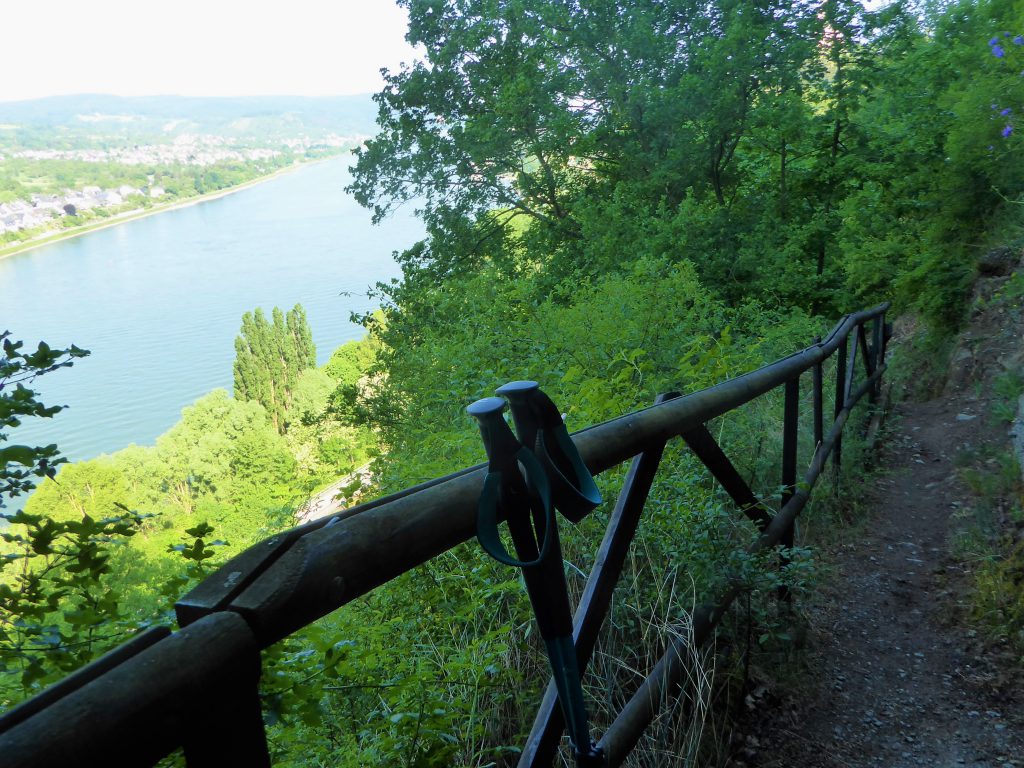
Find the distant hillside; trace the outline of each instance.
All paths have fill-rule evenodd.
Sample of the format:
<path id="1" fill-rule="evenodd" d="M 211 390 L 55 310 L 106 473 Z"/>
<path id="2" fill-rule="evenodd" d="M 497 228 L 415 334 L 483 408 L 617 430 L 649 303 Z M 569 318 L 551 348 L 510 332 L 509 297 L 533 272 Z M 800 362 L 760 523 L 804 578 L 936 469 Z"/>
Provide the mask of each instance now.
<path id="1" fill-rule="evenodd" d="M 34 132 L 52 130 L 74 133 L 103 133 L 130 136 L 174 135 L 187 132 L 265 138 L 305 133 L 312 136 L 334 133 L 344 135 L 369 135 L 373 133 L 376 108 L 369 95 L 325 97 L 277 96 L 236 97 L 232 98 L 164 96 L 140 97 L 84 94 L 13 102 L 0 102 L 0 124 Z"/>

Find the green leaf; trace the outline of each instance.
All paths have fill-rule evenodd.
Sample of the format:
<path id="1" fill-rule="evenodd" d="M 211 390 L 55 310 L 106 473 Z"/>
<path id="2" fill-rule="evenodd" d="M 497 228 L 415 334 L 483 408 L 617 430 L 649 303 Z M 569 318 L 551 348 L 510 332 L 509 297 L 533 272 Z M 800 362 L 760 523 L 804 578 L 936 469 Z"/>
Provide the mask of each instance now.
<path id="1" fill-rule="evenodd" d="M 0 466 L 10 463 L 17 463 L 26 466 L 35 466 L 37 459 L 37 454 L 36 449 L 21 445 L 12 445 L 4 448 L 0 448 Z"/>
<path id="2" fill-rule="evenodd" d="M 185 533 L 190 536 L 197 538 L 204 538 L 213 532 L 214 528 L 204 521 L 193 527 L 185 530 Z"/>

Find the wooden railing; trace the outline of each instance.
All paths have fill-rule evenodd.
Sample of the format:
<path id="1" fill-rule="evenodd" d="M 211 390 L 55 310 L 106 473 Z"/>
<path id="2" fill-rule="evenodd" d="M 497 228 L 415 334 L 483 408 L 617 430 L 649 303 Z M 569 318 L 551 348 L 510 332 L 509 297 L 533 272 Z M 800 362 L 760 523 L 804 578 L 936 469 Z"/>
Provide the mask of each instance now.
<path id="1" fill-rule="evenodd" d="M 257 544 L 225 564 L 176 603 L 179 630 L 152 628 L 0 717 L 0 755 L 6 768 L 81 765 L 150 766 L 180 746 L 190 767 L 270 765 L 258 690 L 262 649 L 409 570 L 473 537 L 485 467 L 481 464 L 281 533 Z M 842 431 L 853 407 L 866 393 L 873 402 L 879 393 L 888 336 L 884 304 L 843 318 L 825 339 L 765 367 L 687 396 L 663 395 L 653 406 L 575 433 L 572 438 L 588 469 L 595 475 L 632 459 L 575 616 L 573 638 L 580 671 L 587 667 L 667 442 L 680 436 L 738 506 L 762 531 L 751 552 L 793 544 L 793 526 L 830 457 L 839 466 Z M 784 389 L 782 496 L 777 513 L 754 495 L 704 424 L 780 386 Z M 678 692 L 685 673 L 682 639 L 671 646 L 599 740 L 604 765 L 620 766 L 668 697 Z M 565 728 L 553 684 L 549 685 L 520 758 L 519 767 L 550 766 Z M 811 371 L 814 453 L 800 483 L 796 477 L 800 376 Z M 688 644 L 703 644 L 740 591 L 738 584 L 693 614 Z M 832 425 L 824 431 L 822 364 L 836 354 L 836 391 Z M 862 383 L 855 387 L 857 360 L 866 368 Z"/>

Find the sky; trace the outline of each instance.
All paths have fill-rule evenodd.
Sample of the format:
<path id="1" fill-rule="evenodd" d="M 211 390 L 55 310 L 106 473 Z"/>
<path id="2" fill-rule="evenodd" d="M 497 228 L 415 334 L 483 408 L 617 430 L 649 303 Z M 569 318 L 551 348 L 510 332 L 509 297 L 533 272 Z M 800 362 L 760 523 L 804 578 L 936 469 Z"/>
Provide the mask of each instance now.
<path id="1" fill-rule="evenodd" d="M 65 94 L 96 93 L 123 95 L 159 95 L 222 96 L 276 94 L 320 96 L 376 92 L 381 87 L 380 68 L 397 69 L 400 63 L 412 61 L 415 53 L 404 40 L 406 13 L 389 0 L 96 0 L 46 0 L 42 2 L 1 2 L 4 36 L 0 49 L 0 102 Z"/>

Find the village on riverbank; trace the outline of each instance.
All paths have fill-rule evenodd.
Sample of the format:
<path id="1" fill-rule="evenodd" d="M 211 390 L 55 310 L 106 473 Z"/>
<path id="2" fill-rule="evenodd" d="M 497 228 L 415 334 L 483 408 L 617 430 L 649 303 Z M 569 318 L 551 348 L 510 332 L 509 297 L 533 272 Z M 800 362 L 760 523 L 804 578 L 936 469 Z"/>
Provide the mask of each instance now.
<path id="1" fill-rule="evenodd" d="M 160 210 L 228 193 L 303 163 L 337 155 L 360 144 L 372 130 L 374 107 L 368 97 L 305 99 L 282 97 L 195 100 L 179 97 L 128 98 L 99 96 L 0 103 L 0 257 Z"/>
<path id="2" fill-rule="evenodd" d="M 331 156 L 357 144 L 362 137 L 331 135 L 315 141 L 303 136 L 283 141 L 280 149 L 261 147 L 236 148 L 231 141 L 219 136 L 179 136 L 172 143 L 107 149 L 67 150 L 25 150 L 8 154 L 12 158 L 34 161 L 72 161 L 123 166 L 170 167 L 202 169 L 212 169 L 229 164 L 245 170 L 243 177 L 223 175 L 224 186 L 214 181 L 215 191 L 257 179 L 291 164 L 314 158 Z M 157 173 L 148 173 L 143 185 L 121 184 L 105 188 L 93 183 L 55 193 L 35 192 L 0 204 L 0 235 L 19 233 L 16 240 L 21 242 L 46 236 L 57 230 L 81 227 L 89 221 L 142 210 L 155 204 L 193 197 L 208 191 L 200 188 L 165 187 Z M 6 157 L 0 153 L 0 171 Z"/>
<path id="3" fill-rule="evenodd" d="M 64 217 L 75 217 L 81 212 L 96 209 L 111 209 L 122 205 L 131 198 L 140 203 L 146 199 L 159 199 L 167 193 L 162 186 L 156 185 L 143 189 L 127 185 L 105 190 L 93 184 L 78 190 L 69 190 L 63 194 L 46 195 L 35 193 L 27 200 L 18 199 L 7 203 L 0 203 L 0 234 L 41 227 Z"/>

